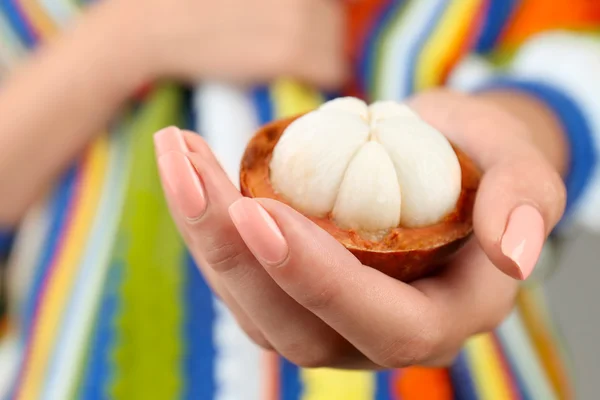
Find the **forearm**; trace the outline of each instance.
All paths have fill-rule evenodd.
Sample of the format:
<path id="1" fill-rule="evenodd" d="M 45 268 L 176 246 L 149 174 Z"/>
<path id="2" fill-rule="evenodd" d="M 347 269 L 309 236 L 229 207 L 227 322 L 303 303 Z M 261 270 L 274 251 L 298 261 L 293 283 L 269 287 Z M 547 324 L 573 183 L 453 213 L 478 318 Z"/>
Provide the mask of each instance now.
<path id="1" fill-rule="evenodd" d="M 144 60 L 138 51 L 140 36 L 133 25 L 108 4 L 91 9 L 74 28 L 43 48 L 6 80 L 0 92 L 0 184 L 0 227 L 13 225 L 18 221 L 26 209 L 56 176 L 113 117 L 121 104 L 149 77 L 144 68 Z"/>

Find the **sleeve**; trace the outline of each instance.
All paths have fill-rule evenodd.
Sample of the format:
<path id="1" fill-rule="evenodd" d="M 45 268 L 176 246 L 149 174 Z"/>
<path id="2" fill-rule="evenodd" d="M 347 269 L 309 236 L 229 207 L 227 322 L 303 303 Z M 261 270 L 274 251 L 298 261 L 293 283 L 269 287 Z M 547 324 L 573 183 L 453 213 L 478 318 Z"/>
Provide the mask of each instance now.
<path id="1" fill-rule="evenodd" d="M 0 228 L 0 261 L 7 257 L 11 249 L 13 243 L 14 237 L 14 232 Z"/>
<path id="2" fill-rule="evenodd" d="M 538 98 L 547 104 L 555 113 L 562 125 L 570 148 L 570 165 L 565 181 L 568 195 L 566 212 L 557 230 L 580 228 L 600 233 L 600 37 L 594 35 L 560 30 L 543 32 L 531 37 L 517 50 L 503 69 L 496 69 L 482 57 L 473 55 L 464 60 L 456 69 L 450 79 L 449 86 L 468 91 L 496 88 L 509 88 L 527 93 Z"/>

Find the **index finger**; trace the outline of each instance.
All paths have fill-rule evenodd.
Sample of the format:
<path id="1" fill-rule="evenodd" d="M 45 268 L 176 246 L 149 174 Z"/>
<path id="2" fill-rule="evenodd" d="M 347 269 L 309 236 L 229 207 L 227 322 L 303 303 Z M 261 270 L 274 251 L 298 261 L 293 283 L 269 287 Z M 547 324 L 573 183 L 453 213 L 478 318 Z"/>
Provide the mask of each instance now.
<path id="1" fill-rule="evenodd" d="M 222 168 L 204 140 L 199 135 L 183 133 L 190 152 L 186 154 L 179 152 L 175 155 L 186 168 L 175 172 L 181 175 L 192 174 L 196 184 L 185 184 L 181 190 L 167 190 L 167 196 L 175 203 L 181 203 L 179 209 L 184 212 L 191 211 L 182 221 L 181 227 L 187 244 L 197 259 L 203 264 L 201 268 L 208 269 L 225 288 L 235 303 L 227 302 L 228 306 L 236 311 L 232 306 L 238 306 L 260 331 L 264 337 L 273 348 L 288 358 L 301 359 L 306 364 L 312 364 L 321 360 L 326 352 L 338 354 L 348 351 L 349 345 L 345 340 L 334 340 L 340 336 L 311 313 L 299 305 L 276 284 L 265 272 L 241 238 L 229 216 L 228 208 L 242 197 Z M 203 211 L 199 213 L 198 208 L 189 206 L 199 196 L 203 198 Z M 200 187 L 201 193 L 192 193 L 185 190 L 187 186 Z M 281 258 L 286 254 L 276 250 L 270 255 Z M 266 235 L 258 229 L 254 234 L 258 239 Z M 310 347 L 301 348 L 298 343 L 311 343 Z M 168 153 L 160 159 L 172 156 Z M 331 345 L 325 348 L 324 343 Z"/>

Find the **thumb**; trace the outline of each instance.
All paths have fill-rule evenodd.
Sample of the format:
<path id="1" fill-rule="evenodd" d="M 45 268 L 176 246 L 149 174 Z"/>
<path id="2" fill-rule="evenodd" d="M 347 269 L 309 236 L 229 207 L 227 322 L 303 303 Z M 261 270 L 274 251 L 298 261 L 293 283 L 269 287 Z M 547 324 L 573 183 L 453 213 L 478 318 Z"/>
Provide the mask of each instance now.
<path id="1" fill-rule="evenodd" d="M 547 236 L 558 222 L 564 210 L 565 202 L 565 189 L 558 173 L 553 170 L 542 157 L 534 152 L 523 151 L 522 154 L 503 159 L 486 170 L 480 185 L 474 209 L 474 226 L 475 234 L 483 249 L 494 264 L 505 273 L 517 279 L 526 279 L 532 272 L 537 263 Z"/>
<path id="2" fill-rule="evenodd" d="M 509 113 L 471 97 L 442 91 L 425 94 L 414 99 L 411 104 L 421 117 L 437 128 L 468 155 L 483 170 L 483 177 L 478 190 L 473 217 L 475 235 L 489 259 L 501 270 L 515 279 L 527 279 L 536 265 L 547 237 L 563 215 L 566 202 L 566 191 L 560 175 L 538 148 L 528 139 L 527 128 Z"/>

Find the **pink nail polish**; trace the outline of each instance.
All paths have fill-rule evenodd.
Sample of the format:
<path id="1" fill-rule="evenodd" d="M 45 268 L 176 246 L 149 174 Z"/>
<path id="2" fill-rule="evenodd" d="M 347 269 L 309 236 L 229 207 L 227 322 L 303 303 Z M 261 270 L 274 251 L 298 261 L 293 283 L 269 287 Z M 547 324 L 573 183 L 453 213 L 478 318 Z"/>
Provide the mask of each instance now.
<path id="1" fill-rule="evenodd" d="M 285 260 L 289 252 L 289 248 L 283 235 L 273 218 L 256 201 L 246 198 L 242 198 L 231 205 L 229 208 L 230 217 L 247 246 L 258 259 L 264 261 L 266 264 L 275 265 L 279 264 Z"/>
<path id="2" fill-rule="evenodd" d="M 171 126 L 161 130 L 154 134 L 154 138 L 155 150 L 158 157 L 171 151 L 187 152 L 187 146 L 184 139 L 182 134 L 179 128 Z"/>
<path id="3" fill-rule="evenodd" d="M 538 210 L 534 207 L 530 205 L 522 205 L 514 209 L 511 214 L 504 234 L 501 243 L 501 249 L 504 255 L 511 259 L 519 269 L 518 274 L 520 279 L 527 279 L 536 265 L 541 253 L 545 239 L 545 224 L 543 218 Z"/>
<path id="4" fill-rule="evenodd" d="M 196 219 L 202 216 L 206 207 L 206 198 L 202 184 L 198 176 L 196 171 L 189 160 L 184 154 L 175 151 L 171 151 L 159 157 L 158 163 L 161 175 L 169 195 L 178 206 L 182 214 L 189 219 Z"/>

